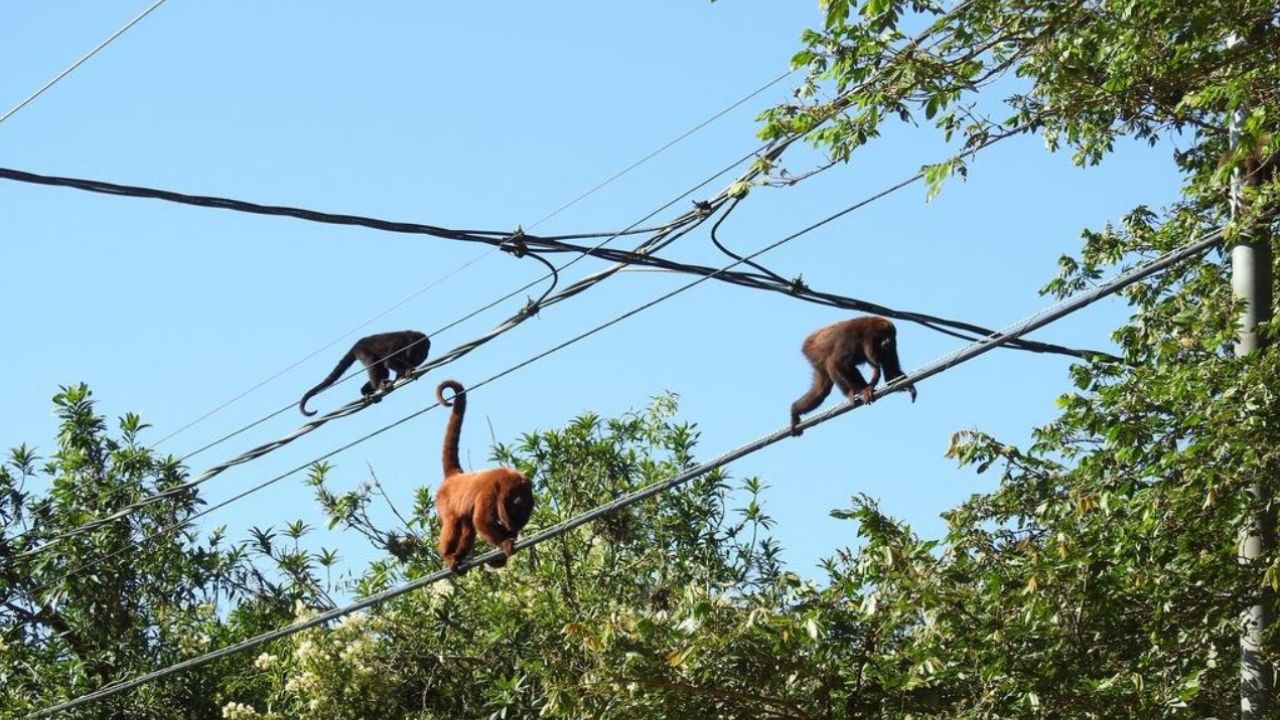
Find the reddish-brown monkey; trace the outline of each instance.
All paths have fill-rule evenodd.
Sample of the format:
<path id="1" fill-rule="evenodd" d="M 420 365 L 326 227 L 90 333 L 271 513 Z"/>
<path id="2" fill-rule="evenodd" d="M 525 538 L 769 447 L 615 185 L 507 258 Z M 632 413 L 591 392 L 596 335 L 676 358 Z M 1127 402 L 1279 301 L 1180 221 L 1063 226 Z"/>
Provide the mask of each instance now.
<path id="1" fill-rule="evenodd" d="M 815 331 L 805 339 L 801 350 L 814 368 L 813 384 L 811 388 L 791 405 L 791 426 L 793 435 L 800 435 L 802 431 L 797 428 L 801 415 L 818 407 L 830 392 L 834 383 L 849 400 L 860 394 L 864 403 L 872 403 L 874 388 L 883 372 L 887 383 L 904 375 L 899 362 L 896 343 L 896 328 L 888 319 L 877 316 L 864 316 L 835 323 Z M 866 362 L 871 368 L 871 378 L 868 384 L 856 366 Z M 917 393 L 913 385 L 905 385 L 914 403 Z"/>
<path id="2" fill-rule="evenodd" d="M 366 369 L 369 379 L 361 389 L 362 396 L 367 397 L 391 386 L 390 372 L 395 370 L 398 380 L 406 376 L 426 359 L 430 346 L 429 338 L 419 331 L 407 330 L 371 335 L 358 340 L 327 377 L 303 396 L 299 404 L 300 411 L 307 416 L 315 415 L 315 411 L 307 411 L 306 404 L 309 399 L 333 383 L 358 359 Z"/>
<path id="3" fill-rule="evenodd" d="M 515 538 L 528 521 L 534 505 L 533 487 L 528 477 L 515 469 L 502 467 L 464 473 L 460 465 L 458 449 L 461 428 L 466 406 L 465 389 L 457 381 L 447 380 L 439 384 L 436 393 L 438 401 L 445 406 L 453 406 L 444 439 L 442 458 L 444 479 L 436 495 L 436 507 L 442 523 L 438 548 L 446 565 L 455 572 L 464 572 L 459 563 L 471 551 L 477 533 L 491 544 L 501 549 L 504 555 L 488 561 L 492 567 L 502 567 L 513 553 Z M 445 399 L 443 392 L 447 388 L 454 392 L 451 402 Z"/>

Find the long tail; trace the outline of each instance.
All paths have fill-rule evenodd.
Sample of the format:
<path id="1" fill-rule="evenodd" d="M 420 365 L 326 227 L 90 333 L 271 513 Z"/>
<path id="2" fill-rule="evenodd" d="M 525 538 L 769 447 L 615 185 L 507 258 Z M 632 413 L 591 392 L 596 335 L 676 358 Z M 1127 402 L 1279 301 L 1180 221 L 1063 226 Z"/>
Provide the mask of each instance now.
<path id="1" fill-rule="evenodd" d="M 299 409 L 304 416 L 314 416 L 316 412 L 307 410 L 306 405 L 309 399 L 334 383 L 356 360 L 355 345 L 347 352 L 328 376 L 304 395 L 299 403 Z"/>
<path id="2" fill-rule="evenodd" d="M 442 456 L 443 473 L 446 478 L 452 475 L 462 473 L 459 455 L 459 444 L 461 428 L 466 406 L 466 399 L 465 390 L 461 383 L 454 380 L 445 380 L 438 385 L 436 392 L 437 399 L 443 406 L 452 407 L 452 412 L 445 432 Z M 446 388 L 453 391 L 452 400 L 447 400 L 442 393 Z"/>

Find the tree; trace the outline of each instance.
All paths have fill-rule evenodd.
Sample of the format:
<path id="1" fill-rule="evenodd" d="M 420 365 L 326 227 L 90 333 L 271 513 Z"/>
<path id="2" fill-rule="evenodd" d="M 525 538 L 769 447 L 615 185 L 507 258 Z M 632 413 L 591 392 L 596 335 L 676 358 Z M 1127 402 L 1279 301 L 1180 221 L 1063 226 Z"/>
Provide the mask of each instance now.
<path id="1" fill-rule="evenodd" d="M 761 481 L 745 479 L 746 507 L 728 510 L 728 476 L 713 472 L 683 487 L 517 554 L 504 570 L 482 568 L 396 599 L 367 614 L 352 616 L 334 628 L 308 630 L 268 649 L 259 659 L 259 684 L 245 695 L 267 698 L 259 704 L 233 697 L 229 712 L 237 716 L 334 717 L 617 717 L 694 716 L 716 706 L 743 713 L 772 701 L 751 691 L 758 675 L 773 671 L 777 658 L 771 642 L 724 666 L 714 662 L 717 651 L 702 649 L 693 641 L 723 643 L 757 593 L 798 584 L 779 569 L 776 544 L 763 533 L 771 523 L 755 499 Z M 663 395 L 645 410 L 606 420 L 588 412 L 559 430 L 527 434 L 516 445 L 496 447 L 492 459 L 530 472 L 536 481 L 538 502 L 530 527 L 544 527 L 692 467 L 697 430 L 674 420 L 675 398 Z M 439 527 L 425 487 L 396 549 L 417 548 L 375 563 L 357 585 L 363 595 L 442 568 L 431 541 Z M 365 510 L 375 488 L 370 485 L 340 496 L 326 489 L 327 467 L 318 467 L 312 482 L 334 521 L 361 528 L 377 544 L 391 534 L 374 528 Z"/>
<path id="2" fill-rule="evenodd" d="M 292 615 L 294 599 L 311 599 L 298 587 L 271 582 L 248 561 L 244 547 L 225 547 L 220 530 L 203 543 L 186 524 L 202 503 L 195 491 L 177 492 L 117 521 L 81 534 L 68 532 L 87 522 L 185 483 L 185 471 L 175 458 L 160 456 L 139 442 L 147 426 L 133 413 L 119 419 L 119 437 L 110 435 L 105 418 L 97 414 L 87 386 L 64 387 L 53 399 L 60 423 L 55 451 L 43 459 L 26 444 L 13 449 L 0 471 L 0 689 L 0 714 L 10 718 L 190 656 L 280 623 Z M 192 699 L 218 696 L 225 678 L 246 662 L 230 661 L 218 667 L 186 675 L 175 682 L 146 689 L 132 698 L 109 700 L 83 712 L 83 717 L 218 717 L 217 705 Z"/>
<path id="3" fill-rule="evenodd" d="M 1061 397 L 1063 413 L 1023 450 L 976 431 L 957 434 L 951 456 L 980 470 L 1000 467 L 1000 486 L 948 513 L 950 532 L 943 543 L 921 541 L 862 501 L 849 511 L 869 536 L 868 545 L 851 561 L 833 566 L 833 590 L 874 603 L 868 634 L 896 640 L 878 682 L 913 690 L 899 698 L 896 711 L 924 717 L 1054 716 L 1086 717 L 1229 716 L 1236 709 L 1238 613 L 1280 582 L 1274 552 L 1252 565 L 1236 563 L 1236 531 L 1261 511 L 1247 488 L 1258 481 L 1274 492 L 1280 473 L 1280 410 L 1274 380 L 1280 370 L 1274 349 L 1242 358 L 1230 352 L 1241 305 L 1233 301 L 1222 253 L 1184 263 L 1128 290 L 1132 319 L 1115 333 L 1124 363 L 1095 361 L 1071 368 L 1075 391 Z M 1228 177 L 1243 170 L 1247 207 L 1228 235 L 1274 243 L 1277 159 L 1280 155 L 1280 25 L 1271 2 L 964 0 L 947 13 L 935 2 L 829 1 L 824 29 L 809 32 L 794 62 L 810 71 L 801 98 L 829 83 L 836 99 L 780 106 L 766 114 L 765 138 L 801 130 L 837 164 L 875 137 L 888 118 L 925 119 L 970 152 L 1009 134 L 1042 133 L 1050 148 L 1071 147 L 1075 163 L 1101 163 L 1119 136 L 1190 143 L 1174 157 L 1185 178 L 1184 199 L 1161 214 L 1137 207 L 1119 227 L 1087 233 L 1079 258 L 1065 257 L 1045 292 L 1065 296 L 1127 262 L 1179 246 L 1193 236 L 1227 222 Z M 933 186 L 966 166 L 960 156 L 925 170 Z M 1228 117 L 1243 114 L 1239 147 L 1229 147 Z M 1013 92 L 996 103 L 982 90 L 998 82 Z M 1274 665 L 1278 648 L 1274 632 L 1263 651 Z M 774 183 L 805 177 L 774 168 Z M 909 40 L 903 26 L 923 26 L 925 31 Z"/>

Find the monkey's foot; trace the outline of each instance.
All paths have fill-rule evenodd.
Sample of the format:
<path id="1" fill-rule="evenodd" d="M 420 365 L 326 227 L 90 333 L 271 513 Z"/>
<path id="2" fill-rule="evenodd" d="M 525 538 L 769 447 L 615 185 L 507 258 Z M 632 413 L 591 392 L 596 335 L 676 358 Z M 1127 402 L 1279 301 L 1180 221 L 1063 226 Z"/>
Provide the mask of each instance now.
<path id="1" fill-rule="evenodd" d="M 490 559 L 487 563 L 490 567 L 497 568 L 501 568 L 506 565 L 508 560 L 506 556 L 497 556 L 497 557 Z"/>

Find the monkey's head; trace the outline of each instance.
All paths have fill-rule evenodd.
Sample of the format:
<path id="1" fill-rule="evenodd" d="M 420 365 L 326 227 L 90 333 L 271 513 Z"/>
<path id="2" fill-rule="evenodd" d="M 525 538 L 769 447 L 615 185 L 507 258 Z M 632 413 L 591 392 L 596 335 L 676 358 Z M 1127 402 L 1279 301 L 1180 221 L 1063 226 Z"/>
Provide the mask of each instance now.
<path id="1" fill-rule="evenodd" d="M 510 480 L 510 484 L 503 496 L 502 500 L 506 506 L 507 514 L 513 527 L 507 529 L 513 533 L 517 533 L 529 522 L 535 503 L 532 484 L 523 474 L 516 473 Z"/>

